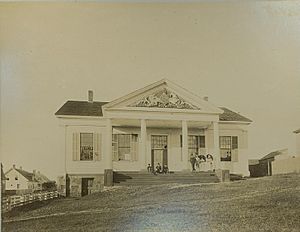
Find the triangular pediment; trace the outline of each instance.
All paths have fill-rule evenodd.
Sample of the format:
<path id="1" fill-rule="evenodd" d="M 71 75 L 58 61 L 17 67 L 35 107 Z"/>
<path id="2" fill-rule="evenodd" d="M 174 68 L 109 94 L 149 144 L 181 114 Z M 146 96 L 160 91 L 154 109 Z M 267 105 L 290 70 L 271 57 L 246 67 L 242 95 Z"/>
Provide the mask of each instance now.
<path id="1" fill-rule="evenodd" d="M 160 111 L 185 111 L 220 114 L 220 113 L 224 112 L 209 102 L 172 82 L 168 80 L 164 79 L 154 83 L 115 100 L 103 106 L 103 110 L 117 109 L 136 110 L 140 110 L 144 111 L 147 110 L 151 111 L 155 110 Z"/>
<path id="2" fill-rule="evenodd" d="M 200 108 L 188 102 L 174 92 L 171 91 L 166 88 L 164 88 L 154 93 L 140 99 L 129 105 L 127 106 L 134 107 L 142 107 L 161 108 L 166 108 L 181 109 L 200 110 Z"/>

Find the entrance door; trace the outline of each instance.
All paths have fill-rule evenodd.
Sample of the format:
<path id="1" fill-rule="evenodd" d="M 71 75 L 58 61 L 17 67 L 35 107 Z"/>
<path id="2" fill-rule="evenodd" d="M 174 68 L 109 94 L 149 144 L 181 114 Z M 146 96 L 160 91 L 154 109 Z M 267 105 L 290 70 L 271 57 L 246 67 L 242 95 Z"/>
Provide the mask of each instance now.
<path id="1" fill-rule="evenodd" d="M 81 192 L 81 196 L 85 196 L 89 194 L 91 192 L 89 191 L 90 189 L 93 185 L 93 178 L 82 178 Z"/>
<path id="2" fill-rule="evenodd" d="M 154 169 L 159 162 L 162 167 L 165 165 L 169 166 L 168 165 L 168 161 L 167 146 L 167 135 L 152 135 L 151 138 L 151 165 Z"/>

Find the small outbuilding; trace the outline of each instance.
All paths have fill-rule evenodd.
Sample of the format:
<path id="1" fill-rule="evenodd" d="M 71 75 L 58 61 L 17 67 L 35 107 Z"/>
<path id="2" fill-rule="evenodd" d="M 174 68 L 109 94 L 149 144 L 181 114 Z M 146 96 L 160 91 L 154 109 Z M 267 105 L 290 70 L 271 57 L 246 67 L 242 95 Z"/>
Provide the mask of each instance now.
<path id="1" fill-rule="evenodd" d="M 272 166 L 276 156 L 286 156 L 288 153 L 288 149 L 284 149 L 280 150 L 274 151 L 264 156 L 260 159 L 258 160 L 254 160 L 248 161 L 249 165 L 250 176 L 253 177 L 271 176 L 273 173 L 272 169 L 273 170 Z"/>

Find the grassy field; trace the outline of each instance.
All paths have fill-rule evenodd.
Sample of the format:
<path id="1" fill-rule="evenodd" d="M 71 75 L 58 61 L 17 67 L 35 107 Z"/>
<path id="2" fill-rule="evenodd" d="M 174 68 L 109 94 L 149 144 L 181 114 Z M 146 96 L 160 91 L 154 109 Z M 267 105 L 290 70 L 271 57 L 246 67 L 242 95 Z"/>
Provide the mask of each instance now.
<path id="1" fill-rule="evenodd" d="M 183 185 L 176 184 L 144 187 L 115 187 L 100 193 L 87 196 L 80 199 L 59 199 L 38 205 L 33 209 L 24 208 L 12 211 L 4 216 L 3 231 L 73 231 L 206 231 L 220 231 L 241 232 L 245 231 L 296 232 L 300 231 L 300 174 L 278 176 L 244 180 L 229 183 L 211 184 Z"/>

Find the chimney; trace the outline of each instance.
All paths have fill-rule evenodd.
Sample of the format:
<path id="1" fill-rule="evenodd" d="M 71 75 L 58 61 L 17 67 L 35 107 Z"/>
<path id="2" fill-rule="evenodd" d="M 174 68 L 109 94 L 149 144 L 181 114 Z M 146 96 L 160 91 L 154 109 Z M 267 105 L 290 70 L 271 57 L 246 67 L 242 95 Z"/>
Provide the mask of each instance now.
<path id="1" fill-rule="evenodd" d="M 15 163 L 14 165 L 13 163 L 13 169 L 17 168 L 16 167 Z"/>
<path id="2" fill-rule="evenodd" d="M 88 90 L 88 102 L 92 103 L 93 101 L 93 91 L 92 90 Z"/>
<path id="3" fill-rule="evenodd" d="M 22 166 L 21 165 L 19 169 L 22 170 Z"/>
<path id="4" fill-rule="evenodd" d="M 203 99 L 206 101 L 208 101 L 208 96 L 205 96 Z"/>
<path id="5" fill-rule="evenodd" d="M 36 170 L 33 170 L 33 175 L 36 175 Z"/>

